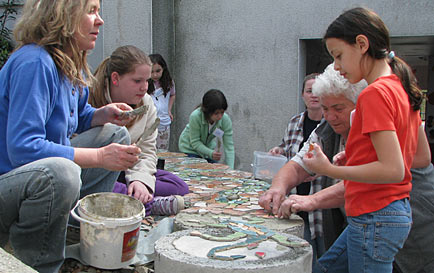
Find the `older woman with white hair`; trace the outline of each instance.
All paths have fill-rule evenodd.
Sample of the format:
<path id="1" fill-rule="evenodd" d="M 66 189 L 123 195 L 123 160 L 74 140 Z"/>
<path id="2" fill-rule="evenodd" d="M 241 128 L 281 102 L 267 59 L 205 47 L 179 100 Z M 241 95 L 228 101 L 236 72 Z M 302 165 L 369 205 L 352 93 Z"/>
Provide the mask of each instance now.
<path id="1" fill-rule="evenodd" d="M 284 199 L 291 189 L 302 183 L 307 178 L 314 175 L 303 163 L 302 158 L 309 150 L 311 143 L 317 143 L 322 148 L 331 161 L 334 155 L 343 150 L 350 127 L 350 113 L 355 107 L 355 102 L 358 95 L 367 85 L 365 81 L 355 84 L 351 84 L 334 69 L 331 63 L 323 73 L 316 77 L 312 89 L 313 95 L 318 97 L 323 111 L 324 118 L 318 126 L 312 133 L 302 148 L 276 175 L 269 190 L 261 197 L 259 202 L 261 206 L 281 217 L 288 217 L 294 212 L 290 198 Z M 340 208 L 309 210 L 309 226 L 305 228 L 305 232 L 310 234 L 304 238 L 312 244 L 314 254 L 313 261 L 320 257 L 333 243 L 340 234 L 346 225 L 345 214 Z M 324 176 L 312 184 L 309 196 L 337 183 L 334 179 Z M 308 197 L 299 195 L 289 195 L 296 197 Z"/>

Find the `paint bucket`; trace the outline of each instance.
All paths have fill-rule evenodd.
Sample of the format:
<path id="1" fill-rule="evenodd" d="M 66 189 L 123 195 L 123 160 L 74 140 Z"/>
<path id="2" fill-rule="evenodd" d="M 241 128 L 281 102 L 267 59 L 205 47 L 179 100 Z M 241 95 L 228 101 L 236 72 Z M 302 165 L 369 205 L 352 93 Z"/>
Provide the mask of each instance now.
<path id="1" fill-rule="evenodd" d="M 140 225 L 142 220 L 145 215 L 145 208 L 140 201 L 126 195 L 115 193 L 103 192 L 89 195 L 78 201 L 77 204 L 71 212 L 72 216 L 80 222 L 80 255 L 83 261 L 92 266 L 103 269 L 118 269 L 130 265 L 135 255 L 139 238 Z M 79 215 L 74 212 L 77 208 Z"/>

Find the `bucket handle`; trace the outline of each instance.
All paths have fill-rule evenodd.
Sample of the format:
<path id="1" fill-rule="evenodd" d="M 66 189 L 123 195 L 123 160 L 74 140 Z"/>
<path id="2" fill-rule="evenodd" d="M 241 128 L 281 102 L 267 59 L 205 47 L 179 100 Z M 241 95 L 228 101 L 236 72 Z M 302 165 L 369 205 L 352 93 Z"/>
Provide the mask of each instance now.
<path id="1" fill-rule="evenodd" d="M 102 222 L 96 222 L 90 221 L 81 217 L 78 215 L 77 215 L 75 211 L 76 209 L 79 205 L 81 201 L 82 200 L 78 200 L 77 203 L 71 211 L 71 214 L 77 221 L 82 222 L 95 226 L 107 226 Z"/>

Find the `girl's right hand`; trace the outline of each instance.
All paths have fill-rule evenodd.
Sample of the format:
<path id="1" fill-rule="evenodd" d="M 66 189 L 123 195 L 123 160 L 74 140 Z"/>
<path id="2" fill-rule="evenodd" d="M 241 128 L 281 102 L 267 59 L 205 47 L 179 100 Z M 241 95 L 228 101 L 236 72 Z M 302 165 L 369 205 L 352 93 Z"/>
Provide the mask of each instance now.
<path id="1" fill-rule="evenodd" d="M 138 156 L 141 152 L 140 148 L 134 145 L 122 145 L 117 143 L 113 143 L 98 149 L 98 160 L 100 163 L 102 168 L 115 171 L 122 171 L 132 167 L 138 162 L 139 158 Z"/>
<path id="2" fill-rule="evenodd" d="M 153 197 L 151 193 L 149 191 L 146 185 L 139 181 L 133 181 L 129 184 L 128 191 L 128 195 L 131 196 L 145 204 L 151 201 Z"/>
<path id="3" fill-rule="evenodd" d="M 302 159 L 307 168 L 318 175 L 327 175 L 327 171 L 331 165 L 330 161 L 328 159 L 322 151 L 319 145 L 315 143 L 313 145 L 314 149 L 310 152 L 306 153 Z"/>
<path id="4" fill-rule="evenodd" d="M 216 161 L 219 161 L 221 159 L 222 153 L 214 151 L 212 154 L 212 159 Z"/>

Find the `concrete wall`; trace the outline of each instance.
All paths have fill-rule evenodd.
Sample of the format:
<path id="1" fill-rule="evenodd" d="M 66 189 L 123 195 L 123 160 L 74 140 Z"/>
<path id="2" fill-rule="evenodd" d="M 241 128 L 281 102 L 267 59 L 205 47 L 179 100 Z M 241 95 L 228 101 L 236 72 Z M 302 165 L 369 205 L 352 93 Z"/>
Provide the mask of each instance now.
<path id="1" fill-rule="evenodd" d="M 407 1 L 401 0 L 379 1 L 373 0 L 367 1 L 343 0 L 333 1 L 245 0 L 174 0 L 175 28 L 175 63 L 174 72 L 177 90 L 175 121 L 172 127 L 172 144 L 176 143 L 177 138 L 188 121 L 189 114 L 201 100 L 203 93 L 211 88 L 221 89 L 227 97 L 229 105 L 227 113 L 232 117 L 233 122 L 237 169 L 250 170 L 254 150 L 265 151 L 280 143 L 285 128 L 290 117 L 303 110 L 300 103 L 300 92 L 301 80 L 305 74 L 305 47 L 300 39 L 321 38 L 327 27 L 343 10 L 360 5 L 372 8 L 381 16 L 390 29 L 392 36 L 434 35 L 434 26 L 432 15 L 434 8 L 434 1 Z M 175 150 L 173 144 L 170 150 Z"/>
<path id="2" fill-rule="evenodd" d="M 162 55 L 166 61 L 171 73 L 171 69 L 175 64 L 175 38 L 174 31 L 175 27 L 174 22 L 174 0 L 152 0 L 152 33 L 153 31 L 152 40 L 152 53 L 158 53 Z"/>
<path id="3" fill-rule="evenodd" d="M 130 0 L 126 1 L 114 0 L 105 0 L 101 2 L 101 15 L 104 21 L 104 24 L 100 32 L 95 48 L 89 57 L 89 62 L 92 68 L 96 68 L 103 59 L 107 57 L 118 47 L 124 45 L 134 45 L 149 54 L 152 50 L 152 0 Z"/>

